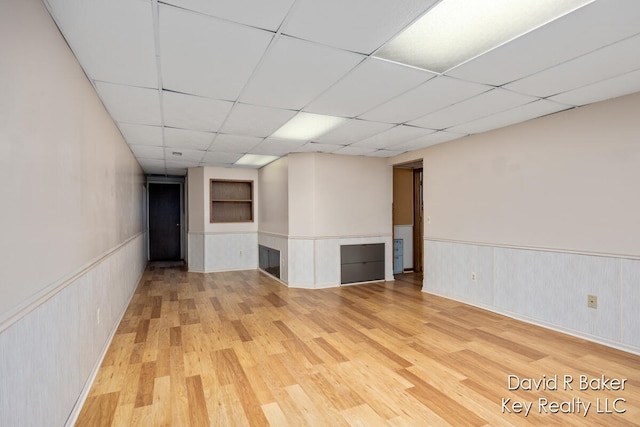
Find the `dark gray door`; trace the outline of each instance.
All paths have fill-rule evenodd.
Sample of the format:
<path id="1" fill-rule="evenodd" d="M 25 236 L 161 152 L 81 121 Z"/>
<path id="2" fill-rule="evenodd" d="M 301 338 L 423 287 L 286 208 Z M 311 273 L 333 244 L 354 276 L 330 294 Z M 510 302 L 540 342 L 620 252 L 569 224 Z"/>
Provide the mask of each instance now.
<path id="1" fill-rule="evenodd" d="M 149 243 L 150 261 L 156 261 L 177 260 L 181 260 L 181 238 L 180 215 L 180 184 L 149 183 L 148 189 L 149 205 Z"/>

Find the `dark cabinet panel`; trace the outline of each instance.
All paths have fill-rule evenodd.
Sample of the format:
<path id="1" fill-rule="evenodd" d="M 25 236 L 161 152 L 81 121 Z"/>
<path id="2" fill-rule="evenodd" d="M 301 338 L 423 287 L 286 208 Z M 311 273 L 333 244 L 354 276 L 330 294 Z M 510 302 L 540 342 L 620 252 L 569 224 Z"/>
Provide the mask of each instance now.
<path id="1" fill-rule="evenodd" d="M 347 245 L 341 245 L 341 284 L 380 280 L 384 280 L 385 276 L 385 262 L 384 258 L 385 250 L 385 243 L 377 244 Z"/>
<path id="2" fill-rule="evenodd" d="M 259 268 L 277 278 L 280 278 L 280 251 L 278 250 L 261 245 L 259 245 Z"/>

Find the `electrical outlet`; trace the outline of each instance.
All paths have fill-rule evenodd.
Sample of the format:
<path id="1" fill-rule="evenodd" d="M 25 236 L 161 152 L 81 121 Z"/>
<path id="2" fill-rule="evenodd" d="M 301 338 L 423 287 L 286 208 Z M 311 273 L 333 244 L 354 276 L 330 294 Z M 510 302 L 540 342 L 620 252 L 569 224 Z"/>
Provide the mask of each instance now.
<path id="1" fill-rule="evenodd" d="M 241 250 L 243 249 L 239 250 L 239 255 L 242 256 L 243 254 L 243 250 Z"/>
<path id="2" fill-rule="evenodd" d="M 593 295 L 588 295 L 588 307 L 590 308 L 597 309 L 597 296 Z"/>
<path id="3" fill-rule="evenodd" d="M 471 279 L 474 283 L 477 279 L 477 275 L 476 272 L 472 272 L 471 275 Z"/>
<path id="4" fill-rule="evenodd" d="M 429 216 L 427 216 L 426 219 L 427 224 L 430 224 L 431 222 L 431 217 Z"/>

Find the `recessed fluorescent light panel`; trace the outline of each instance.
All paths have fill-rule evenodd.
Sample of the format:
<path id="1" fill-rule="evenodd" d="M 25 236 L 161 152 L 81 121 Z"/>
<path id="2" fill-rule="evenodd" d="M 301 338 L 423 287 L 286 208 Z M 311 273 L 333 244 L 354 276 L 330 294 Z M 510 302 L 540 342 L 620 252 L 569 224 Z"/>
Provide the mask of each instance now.
<path id="1" fill-rule="evenodd" d="M 279 158 L 278 156 L 263 155 L 251 154 L 246 154 L 235 162 L 235 165 L 243 166 L 260 167 L 264 166 Z"/>
<path id="2" fill-rule="evenodd" d="M 473 58 L 593 1 L 594 0 L 443 0 L 373 55 L 377 57 L 439 73 L 446 71 Z"/>
<path id="3" fill-rule="evenodd" d="M 302 112 L 298 112 L 295 116 L 270 136 L 273 138 L 293 140 L 312 140 L 333 129 L 345 120 L 344 118 L 310 113 Z"/>

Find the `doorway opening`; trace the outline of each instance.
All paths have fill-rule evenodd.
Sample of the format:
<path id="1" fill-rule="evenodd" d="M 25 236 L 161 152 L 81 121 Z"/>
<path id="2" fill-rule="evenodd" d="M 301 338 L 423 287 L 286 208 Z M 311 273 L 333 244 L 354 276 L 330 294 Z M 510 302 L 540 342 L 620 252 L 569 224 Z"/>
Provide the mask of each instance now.
<path id="1" fill-rule="evenodd" d="M 161 262 L 184 261 L 184 225 L 184 177 L 148 177 L 147 181 L 148 213 L 148 259 L 152 262 Z"/>
<path id="2" fill-rule="evenodd" d="M 394 262 L 394 274 L 411 274 L 419 278 L 421 283 L 423 275 L 423 252 L 424 238 L 423 233 L 424 227 L 423 214 L 424 210 L 423 203 L 423 178 L 422 159 L 407 163 L 394 165 L 393 174 L 393 216 Z"/>

